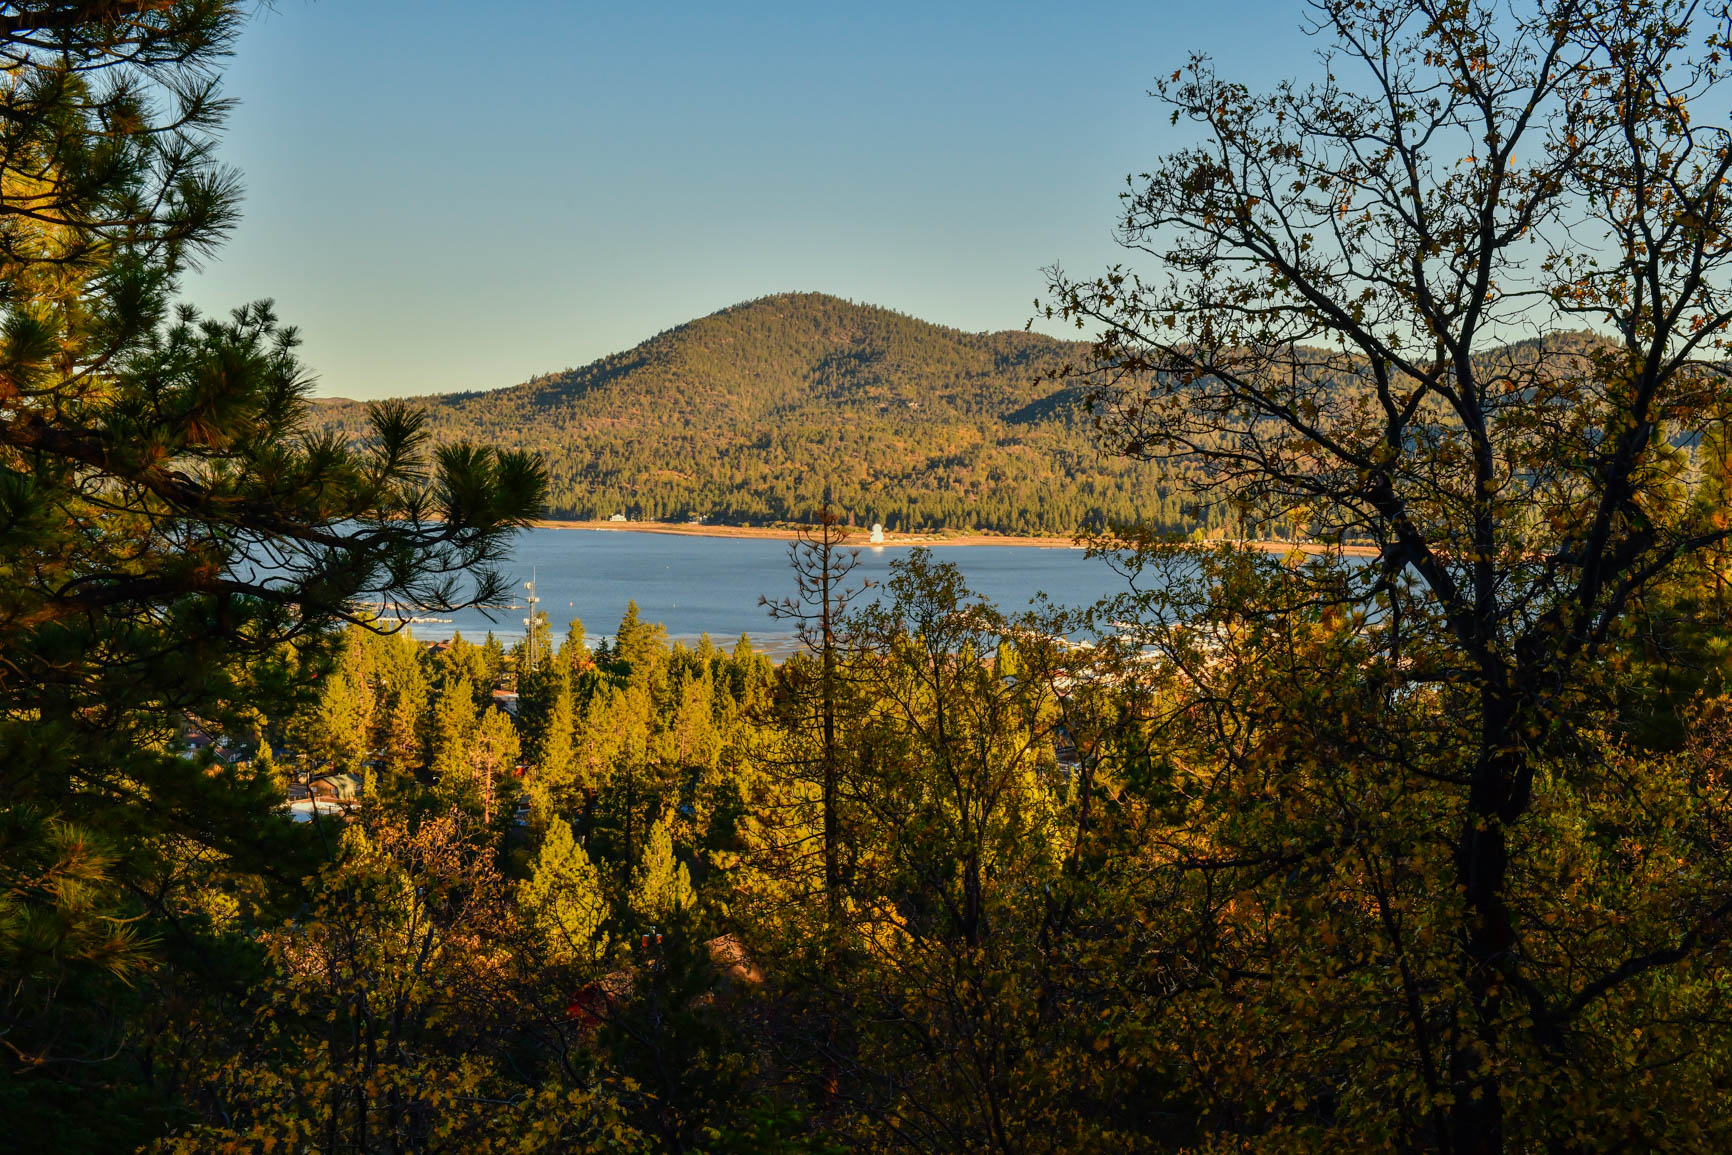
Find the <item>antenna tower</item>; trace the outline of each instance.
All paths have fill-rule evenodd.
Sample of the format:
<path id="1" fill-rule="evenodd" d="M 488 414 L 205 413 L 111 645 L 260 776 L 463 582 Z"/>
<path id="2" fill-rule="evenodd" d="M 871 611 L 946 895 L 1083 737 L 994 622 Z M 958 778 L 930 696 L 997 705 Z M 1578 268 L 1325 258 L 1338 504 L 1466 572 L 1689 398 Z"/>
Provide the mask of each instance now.
<path id="1" fill-rule="evenodd" d="M 536 593 L 536 571 L 532 566 L 532 579 L 524 584 L 527 592 L 526 601 L 527 617 L 523 619 L 526 629 L 525 662 L 525 672 L 533 672 L 536 664 L 537 633 L 536 628 L 537 606 L 541 600 Z"/>

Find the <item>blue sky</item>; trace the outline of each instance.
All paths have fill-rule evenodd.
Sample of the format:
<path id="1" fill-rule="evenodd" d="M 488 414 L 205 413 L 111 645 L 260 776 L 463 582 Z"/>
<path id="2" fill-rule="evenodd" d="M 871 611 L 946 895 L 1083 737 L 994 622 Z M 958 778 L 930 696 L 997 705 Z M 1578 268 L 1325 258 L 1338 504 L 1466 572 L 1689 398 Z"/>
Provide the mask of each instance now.
<path id="1" fill-rule="evenodd" d="M 826 291 L 972 330 L 1021 327 L 1051 262 L 1085 272 L 1115 259 L 1111 230 L 1122 181 L 1177 141 L 1146 89 L 1198 47 L 1255 87 L 1312 67 L 1298 0 L 1173 4 L 924 2 L 711 4 L 408 0 L 275 0 L 251 24 L 227 73 L 226 90 L 240 102 L 227 131 L 223 156 L 245 174 L 245 218 L 218 258 L 186 285 L 189 298 L 210 310 L 268 296 L 304 336 L 304 354 L 326 395 L 369 397 L 499 387 L 626 348 L 660 330 L 741 300 L 788 289 Z"/>

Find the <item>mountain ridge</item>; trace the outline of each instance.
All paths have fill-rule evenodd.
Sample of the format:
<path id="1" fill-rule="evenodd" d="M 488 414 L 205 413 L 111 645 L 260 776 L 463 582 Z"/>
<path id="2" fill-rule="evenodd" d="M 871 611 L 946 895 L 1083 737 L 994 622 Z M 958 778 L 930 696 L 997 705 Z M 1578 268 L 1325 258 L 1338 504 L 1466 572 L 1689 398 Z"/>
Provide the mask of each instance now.
<path id="1" fill-rule="evenodd" d="M 828 492 L 839 513 L 857 524 L 883 523 L 892 530 L 1062 534 L 1135 516 L 1187 529 L 1177 496 L 1158 484 L 1151 467 L 1097 454 L 1080 390 L 1053 377 L 1087 346 L 1021 330 L 973 333 L 821 293 L 787 293 L 747 300 L 665 330 L 626 350 L 499 389 L 416 397 L 435 441 L 473 440 L 539 452 L 549 467 L 551 517 L 590 521 L 619 513 L 635 519 L 753 525 L 810 520 Z M 354 436 L 364 431 L 365 406 L 328 398 L 313 410 L 314 424 Z"/>

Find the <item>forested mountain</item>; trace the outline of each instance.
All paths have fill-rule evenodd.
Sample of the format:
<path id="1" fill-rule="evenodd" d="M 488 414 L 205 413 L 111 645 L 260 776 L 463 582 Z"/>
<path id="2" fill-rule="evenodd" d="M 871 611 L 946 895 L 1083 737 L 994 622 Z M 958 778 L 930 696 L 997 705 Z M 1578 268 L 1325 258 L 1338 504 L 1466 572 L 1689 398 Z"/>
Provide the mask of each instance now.
<path id="1" fill-rule="evenodd" d="M 894 531 L 947 529 L 1066 534 L 1085 526 L 1140 517 L 1167 529 L 1191 528 L 1178 495 L 1158 483 L 1152 467 L 1099 455 L 1080 394 L 1047 378 L 1051 371 L 1079 356 L 1084 347 L 1021 331 L 973 334 L 821 294 L 803 293 L 756 299 L 664 332 L 628 351 L 504 389 L 414 399 L 427 408 L 434 437 L 532 450 L 544 458 L 551 477 L 551 517 L 690 520 L 746 525 L 809 520 L 829 488 L 838 511 L 858 525 L 879 521 Z M 357 435 L 365 428 L 365 408 L 357 403 L 332 401 L 317 408 L 317 420 Z"/>

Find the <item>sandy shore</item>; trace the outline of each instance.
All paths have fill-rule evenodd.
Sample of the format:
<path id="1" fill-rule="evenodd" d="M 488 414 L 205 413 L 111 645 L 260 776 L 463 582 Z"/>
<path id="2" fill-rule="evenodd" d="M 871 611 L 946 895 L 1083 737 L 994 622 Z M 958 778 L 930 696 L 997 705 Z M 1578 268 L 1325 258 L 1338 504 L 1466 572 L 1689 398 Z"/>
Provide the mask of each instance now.
<path id="1" fill-rule="evenodd" d="M 795 529 L 776 527 L 745 527 L 682 523 L 543 520 L 536 523 L 537 528 L 577 529 L 722 538 L 793 541 L 797 535 Z M 1048 536 L 1020 536 L 972 533 L 913 535 L 886 533 L 882 546 L 889 547 L 945 546 L 1015 546 L 1041 548 L 1077 548 L 1078 543 L 1073 538 Z M 1256 547 L 1271 552 L 1287 552 L 1295 548 L 1318 553 L 1322 547 L 1307 544 L 1296 547 L 1286 542 L 1266 541 L 1253 543 Z M 846 543 L 850 548 L 870 545 L 866 531 L 855 529 Z M 1371 547 L 1347 546 L 1342 551 L 1346 556 L 1374 557 L 1377 551 Z"/>
<path id="2" fill-rule="evenodd" d="M 724 538 L 793 541 L 797 535 L 795 529 L 776 527 L 742 527 L 684 523 L 543 520 L 536 523 L 537 528 L 579 529 Z M 1073 548 L 1077 543 L 1068 537 L 1023 537 L 989 534 L 953 534 L 911 535 L 886 533 L 882 545 L 887 547 L 1000 545 L 1046 548 Z M 870 545 L 867 532 L 856 528 L 851 532 L 847 545 L 852 548 Z"/>

